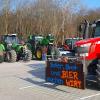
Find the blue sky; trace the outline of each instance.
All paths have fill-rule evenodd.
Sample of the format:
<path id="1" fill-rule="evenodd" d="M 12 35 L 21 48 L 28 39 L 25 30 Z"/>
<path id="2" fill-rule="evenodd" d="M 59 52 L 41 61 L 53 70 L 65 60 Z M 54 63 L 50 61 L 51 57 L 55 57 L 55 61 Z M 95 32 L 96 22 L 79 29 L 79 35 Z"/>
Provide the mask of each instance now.
<path id="1" fill-rule="evenodd" d="M 82 0 L 82 3 L 88 7 L 89 9 L 93 9 L 100 8 L 100 0 Z"/>
<path id="2" fill-rule="evenodd" d="M 100 8 L 100 0 L 81 0 L 81 2 L 85 7 L 86 5 L 86 9 L 94 9 L 95 11 L 96 8 Z M 16 5 L 20 2 L 27 1 L 29 4 L 29 1 L 34 1 L 32 0 L 11 0 L 13 1 L 12 8 L 15 8 L 15 4 Z M 64 3 L 64 0 L 60 0 L 58 1 L 63 1 Z M 65 0 L 65 1 L 66 1 L 67 0 Z"/>

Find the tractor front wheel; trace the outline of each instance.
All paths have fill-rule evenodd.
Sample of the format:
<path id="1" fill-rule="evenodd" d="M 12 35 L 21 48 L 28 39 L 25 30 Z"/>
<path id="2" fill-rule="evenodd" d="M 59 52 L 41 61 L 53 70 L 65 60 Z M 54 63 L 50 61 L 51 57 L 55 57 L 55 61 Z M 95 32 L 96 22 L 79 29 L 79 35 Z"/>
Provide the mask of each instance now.
<path id="1" fill-rule="evenodd" d="M 32 52 L 30 50 L 26 50 L 28 51 L 25 51 L 25 55 L 23 60 L 26 61 L 30 61 L 32 58 Z"/>
<path id="2" fill-rule="evenodd" d="M 100 87 L 100 60 L 98 60 L 97 69 L 96 68 L 97 76 L 97 82 L 99 89 Z"/>
<path id="3" fill-rule="evenodd" d="M 41 48 L 37 48 L 36 51 L 35 55 L 37 60 L 42 60 L 42 49 Z"/>
<path id="4" fill-rule="evenodd" d="M 13 50 L 9 51 L 6 53 L 6 61 L 11 62 L 16 62 L 17 55 L 15 51 Z"/>

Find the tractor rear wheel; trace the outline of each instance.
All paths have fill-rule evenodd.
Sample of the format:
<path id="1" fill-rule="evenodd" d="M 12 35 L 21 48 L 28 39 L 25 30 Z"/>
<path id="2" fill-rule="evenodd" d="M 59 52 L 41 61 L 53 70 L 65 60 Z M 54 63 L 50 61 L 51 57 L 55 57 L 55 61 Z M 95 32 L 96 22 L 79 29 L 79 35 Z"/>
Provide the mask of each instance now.
<path id="1" fill-rule="evenodd" d="M 37 48 L 36 51 L 35 55 L 37 60 L 42 60 L 42 49 L 41 48 Z"/>
<path id="2" fill-rule="evenodd" d="M 100 87 L 100 60 L 98 60 L 97 68 L 96 73 L 97 71 L 97 82 L 99 89 Z"/>
<path id="3" fill-rule="evenodd" d="M 13 50 L 9 51 L 8 51 L 6 55 L 6 60 L 9 62 L 16 62 L 17 55 L 15 51 Z"/>
<path id="4" fill-rule="evenodd" d="M 26 61 L 30 61 L 32 58 L 32 52 L 30 50 L 26 50 L 28 51 L 25 51 L 25 56 L 23 60 Z"/>

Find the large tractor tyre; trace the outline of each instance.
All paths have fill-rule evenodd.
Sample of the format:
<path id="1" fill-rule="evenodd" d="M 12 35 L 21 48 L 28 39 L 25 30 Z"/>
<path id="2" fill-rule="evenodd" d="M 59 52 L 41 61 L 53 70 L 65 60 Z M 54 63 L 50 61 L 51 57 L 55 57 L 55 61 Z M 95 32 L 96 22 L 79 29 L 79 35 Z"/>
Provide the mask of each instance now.
<path id="1" fill-rule="evenodd" d="M 25 56 L 23 60 L 26 61 L 30 61 L 32 58 L 32 52 L 30 50 L 26 50 L 28 51 L 25 51 Z"/>
<path id="2" fill-rule="evenodd" d="M 41 48 L 37 48 L 35 54 L 36 59 L 38 60 L 42 60 L 42 49 Z"/>
<path id="3" fill-rule="evenodd" d="M 9 62 L 16 62 L 17 56 L 16 52 L 13 50 L 9 51 L 8 51 L 6 55 L 6 61 Z"/>
<path id="4" fill-rule="evenodd" d="M 97 69 L 96 68 L 97 76 L 97 82 L 99 89 L 100 87 L 100 60 L 98 60 Z"/>

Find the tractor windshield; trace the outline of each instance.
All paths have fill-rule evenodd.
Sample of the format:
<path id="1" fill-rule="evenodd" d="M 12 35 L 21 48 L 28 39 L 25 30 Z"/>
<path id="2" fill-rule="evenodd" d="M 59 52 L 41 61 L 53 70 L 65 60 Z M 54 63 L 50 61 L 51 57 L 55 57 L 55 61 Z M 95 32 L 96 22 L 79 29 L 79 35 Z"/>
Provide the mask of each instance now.
<path id="1" fill-rule="evenodd" d="M 12 44 L 13 43 L 18 43 L 18 38 L 15 36 L 5 36 L 5 42 Z"/>
<path id="2" fill-rule="evenodd" d="M 75 39 L 71 38 L 73 39 L 67 39 L 65 40 L 65 44 L 70 45 L 74 43 L 80 39 Z"/>
<path id="3" fill-rule="evenodd" d="M 37 36 L 36 38 L 35 36 L 35 41 L 38 42 L 39 42 L 44 38 L 41 36 Z"/>
<path id="4" fill-rule="evenodd" d="M 100 26 L 97 26 L 95 29 L 94 37 L 100 37 Z"/>

